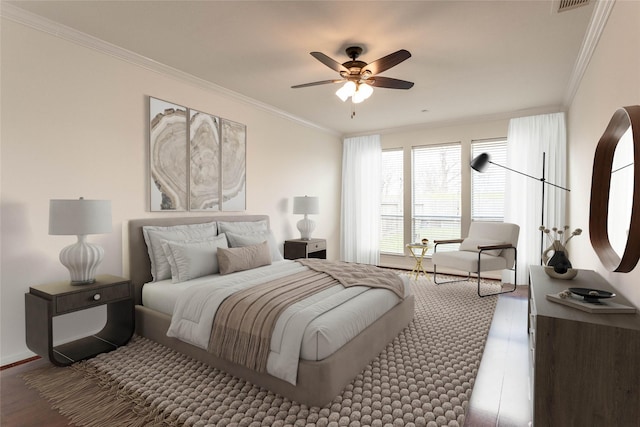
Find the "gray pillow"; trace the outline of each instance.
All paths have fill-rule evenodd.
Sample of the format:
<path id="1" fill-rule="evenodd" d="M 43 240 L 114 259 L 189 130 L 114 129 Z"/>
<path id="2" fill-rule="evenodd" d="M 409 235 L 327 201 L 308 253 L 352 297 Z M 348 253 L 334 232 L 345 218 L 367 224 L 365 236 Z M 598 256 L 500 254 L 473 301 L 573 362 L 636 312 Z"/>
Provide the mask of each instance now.
<path id="1" fill-rule="evenodd" d="M 221 234 L 210 239 L 181 242 L 174 242 L 165 240 L 162 245 L 165 254 L 171 267 L 172 283 L 178 283 L 204 276 L 218 273 L 219 269 L 217 255 L 218 248 L 228 248 L 227 241 L 225 234 Z"/>
<path id="2" fill-rule="evenodd" d="M 157 281 L 171 278 L 171 267 L 162 248 L 162 244 L 163 240 L 172 241 L 203 240 L 209 237 L 215 237 L 218 233 L 216 221 L 208 223 L 190 224 L 165 227 L 157 226 L 143 226 L 143 232 L 144 238 L 147 245 L 149 256 L 151 263 L 151 273 L 154 281 Z"/>
<path id="3" fill-rule="evenodd" d="M 219 248 L 217 252 L 218 261 L 221 275 L 229 274 L 234 272 L 247 270 L 271 264 L 271 257 L 267 241 L 260 243 L 260 244 L 227 249 Z"/>
<path id="4" fill-rule="evenodd" d="M 224 233 L 231 232 L 241 234 L 251 233 L 264 231 L 268 231 L 268 225 L 267 220 L 261 220 L 257 221 L 218 221 L 218 227 L 219 233 Z"/>
<path id="5" fill-rule="evenodd" d="M 273 232 L 267 230 L 267 231 L 254 232 L 250 233 L 239 233 L 227 232 L 225 233 L 229 242 L 230 247 L 242 247 L 250 245 L 254 245 L 265 241 L 267 242 L 271 253 L 271 259 L 273 262 L 277 261 L 281 261 L 284 259 L 278 248 L 278 246 L 272 233 Z"/>

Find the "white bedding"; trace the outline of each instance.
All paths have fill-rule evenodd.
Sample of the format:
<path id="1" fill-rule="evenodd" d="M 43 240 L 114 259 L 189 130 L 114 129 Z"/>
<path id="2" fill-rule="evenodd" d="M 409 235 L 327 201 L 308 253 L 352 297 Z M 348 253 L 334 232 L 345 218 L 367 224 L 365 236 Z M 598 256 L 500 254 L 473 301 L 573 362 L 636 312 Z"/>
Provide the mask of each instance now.
<path id="1" fill-rule="evenodd" d="M 339 284 L 287 308 L 277 321 L 271 343 L 271 349 L 266 371 L 295 385 L 298 358 L 309 360 L 321 360 L 329 356 L 363 330 L 400 301 L 392 291 L 357 286 L 346 289 Z M 215 310 L 222 300 L 233 291 L 308 269 L 295 261 L 285 260 L 263 267 L 222 276 L 212 275 L 176 284 L 168 280 L 146 284 L 142 291 L 143 306 L 174 316 L 168 334 L 202 348 L 207 348 Z M 404 280 L 406 297 L 410 291 L 408 281 Z"/>

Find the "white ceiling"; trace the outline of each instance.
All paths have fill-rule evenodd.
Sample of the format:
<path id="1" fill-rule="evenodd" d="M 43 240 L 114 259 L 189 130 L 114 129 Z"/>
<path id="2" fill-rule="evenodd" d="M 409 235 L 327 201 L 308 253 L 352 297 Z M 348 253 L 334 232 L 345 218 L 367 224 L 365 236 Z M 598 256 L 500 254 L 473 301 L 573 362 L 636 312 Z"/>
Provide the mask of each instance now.
<path id="1" fill-rule="evenodd" d="M 574 70 L 595 3 L 560 13 L 553 10 L 555 2 L 549 0 L 513 1 L 102 1 L 11 1 L 7 3 L 258 101 L 294 116 L 342 134 L 356 134 L 393 128 L 430 125 L 487 118 L 515 116 L 563 109 L 570 100 Z M 338 74 L 309 55 L 310 51 L 320 51 L 340 62 L 349 60 L 343 50 L 352 44 L 365 49 L 360 59 L 369 62 L 400 49 L 408 49 L 413 57 L 380 75 L 416 82 L 412 90 L 375 89 L 373 96 L 357 106 L 355 118 L 351 118 L 351 103 L 342 103 L 334 94 L 340 85 L 328 85 L 291 89 L 292 85 L 336 78 Z"/>

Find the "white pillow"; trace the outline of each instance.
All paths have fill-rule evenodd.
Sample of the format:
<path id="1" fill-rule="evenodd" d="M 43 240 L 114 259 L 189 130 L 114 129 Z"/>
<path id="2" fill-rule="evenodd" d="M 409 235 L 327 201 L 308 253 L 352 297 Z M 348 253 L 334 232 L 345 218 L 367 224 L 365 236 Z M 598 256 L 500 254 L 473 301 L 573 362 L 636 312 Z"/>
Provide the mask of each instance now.
<path id="1" fill-rule="evenodd" d="M 227 232 L 225 233 L 229 242 L 230 247 L 244 247 L 261 243 L 265 241 L 268 242 L 268 246 L 271 253 L 271 261 L 281 261 L 284 259 L 278 248 L 275 238 L 271 231 L 267 230 L 267 231 L 248 233 L 239 233 Z"/>
<path id="2" fill-rule="evenodd" d="M 217 253 L 221 275 L 232 273 L 238 271 L 243 271 L 271 264 L 270 251 L 267 242 L 265 241 L 259 244 L 241 247 L 224 249 L 224 248 L 219 249 Z"/>
<path id="3" fill-rule="evenodd" d="M 506 243 L 501 241 L 486 239 L 466 238 L 460 245 L 460 250 L 462 251 L 479 252 L 478 246 L 501 245 Z M 498 256 L 502 253 L 502 249 L 497 249 L 493 250 L 486 250 L 481 253 L 493 256 Z"/>
<path id="4" fill-rule="evenodd" d="M 174 241 L 201 240 L 218 235 L 216 222 L 208 222 L 210 223 L 190 224 L 165 227 L 157 226 L 143 226 L 143 232 L 144 238 L 147 245 L 149 256 L 151 263 L 151 273 L 154 281 L 164 280 L 171 277 L 171 269 L 162 247 L 162 240 Z"/>
<path id="5" fill-rule="evenodd" d="M 217 254 L 218 248 L 228 248 L 227 241 L 225 234 L 221 234 L 210 239 L 179 242 L 164 240 L 162 244 L 163 249 L 171 268 L 172 283 L 179 283 L 207 275 L 219 273 L 219 268 Z"/>
<path id="6" fill-rule="evenodd" d="M 218 221 L 218 227 L 219 233 L 224 233 L 231 232 L 233 233 L 244 234 L 264 231 L 268 231 L 268 227 L 267 220 L 261 220 L 257 221 Z"/>

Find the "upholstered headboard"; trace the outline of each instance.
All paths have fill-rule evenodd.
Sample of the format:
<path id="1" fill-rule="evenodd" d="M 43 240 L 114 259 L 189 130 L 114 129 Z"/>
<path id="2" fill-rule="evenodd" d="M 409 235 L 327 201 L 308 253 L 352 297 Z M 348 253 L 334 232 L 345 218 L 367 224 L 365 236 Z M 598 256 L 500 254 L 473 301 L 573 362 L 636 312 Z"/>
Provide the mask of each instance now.
<path id="1" fill-rule="evenodd" d="M 134 286 L 135 298 L 135 304 L 141 304 L 142 290 L 142 286 L 152 280 L 151 269 L 151 263 L 149 257 L 147 248 L 142 231 L 142 226 L 169 226 L 185 224 L 193 224 L 220 221 L 250 221 L 269 220 L 268 215 L 238 215 L 228 216 L 221 215 L 217 216 L 197 217 L 171 217 L 138 219 L 130 220 L 128 224 L 129 275 L 129 277 Z"/>

